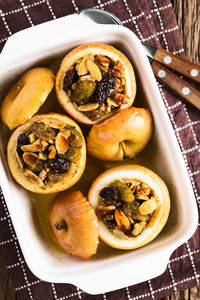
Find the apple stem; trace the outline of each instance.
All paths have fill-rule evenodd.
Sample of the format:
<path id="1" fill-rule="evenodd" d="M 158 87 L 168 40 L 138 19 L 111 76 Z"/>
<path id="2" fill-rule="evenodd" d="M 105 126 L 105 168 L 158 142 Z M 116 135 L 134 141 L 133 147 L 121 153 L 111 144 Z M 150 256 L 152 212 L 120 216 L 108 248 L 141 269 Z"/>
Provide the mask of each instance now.
<path id="1" fill-rule="evenodd" d="M 57 230 L 66 229 L 67 229 L 67 224 L 65 223 L 62 225 L 58 225 L 60 224 L 56 223 L 55 226 Z"/>
<path id="2" fill-rule="evenodd" d="M 124 142 L 125 141 L 121 142 L 122 148 L 124 153 L 123 158 L 125 160 L 129 160 L 130 158 L 131 157 L 127 154 L 126 149 L 126 147 Z"/>

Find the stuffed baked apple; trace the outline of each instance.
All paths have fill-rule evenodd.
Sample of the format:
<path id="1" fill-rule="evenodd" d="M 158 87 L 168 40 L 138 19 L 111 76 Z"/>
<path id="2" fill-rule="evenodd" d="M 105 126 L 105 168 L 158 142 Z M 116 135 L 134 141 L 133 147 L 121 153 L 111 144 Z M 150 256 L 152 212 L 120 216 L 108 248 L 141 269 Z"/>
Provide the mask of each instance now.
<path id="1" fill-rule="evenodd" d="M 57 244 L 66 252 L 79 257 L 86 259 L 95 254 L 96 252 L 99 240 L 98 235 L 98 222 L 94 210 L 90 204 L 80 191 L 66 191 L 59 194 L 53 202 L 49 212 L 49 225 L 54 238 Z"/>
<path id="2" fill-rule="evenodd" d="M 102 43 L 89 43 L 80 46 L 74 49 L 66 55 L 62 62 L 58 73 L 56 77 L 56 92 L 59 101 L 65 110 L 78 121 L 87 124 L 93 124 L 111 115 L 118 110 L 132 106 L 136 92 L 136 84 L 134 72 L 131 64 L 125 55 L 113 47 Z"/>
<path id="3" fill-rule="evenodd" d="M 101 239 L 110 246 L 121 249 L 132 249 L 137 248 L 146 244 L 153 240 L 160 232 L 164 226 L 168 218 L 170 207 L 170 200 L 168 190 L 165 184 L 160 177 L 150 170 L 144 167 L 136 165 L 131 165 L 127 166 L 122 166 L 113 168 L 102 173 L 94 182 L 89 190 L 88 199 L 95 210 L 99 223 L 99 234 Z"/>
<path id="4" fill-rule="evenodd" d="M 7 149 L 8 164 L 11 172 L 16 181 L 25 188 L 33 192 L 44 194 L 56 192 L 64 190 L 76 183 L 84 171 L 86 159 L 86 150 L 84 138 L 80 128 L 73 120 L 66 116 L 53 113 L 51 114 L 37 115 L 16 129 L 10 138 Z"/>
<path id="5" fill-rule="evenodd" d="M 145 147 L 149 140 L 151 136 L 152 132 L 152 120 L 150 112 L 146 109 L 142 108 L 136 108 L 132 107 L 130 108 L 121 110 L 114 115 L 98 124 L 95 124 L 90 131 L 87 140 L 87 145 L 88 153 L 93 156 L 99 159 L 109 161 L 115 161 L 126 160 L 132 158 Z"/>

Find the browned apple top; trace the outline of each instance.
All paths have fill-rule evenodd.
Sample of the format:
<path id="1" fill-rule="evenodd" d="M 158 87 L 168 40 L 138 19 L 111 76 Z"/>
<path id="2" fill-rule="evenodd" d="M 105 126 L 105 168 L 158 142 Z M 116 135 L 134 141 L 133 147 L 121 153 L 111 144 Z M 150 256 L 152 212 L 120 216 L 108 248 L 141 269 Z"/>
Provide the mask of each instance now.
<path id="1" fill-rule="evenodd" d="M 125 92 L 125 87 L 126 81 L 124 75 L 124 68 L 122 64 L 119 60 L 115 61 L 108 57 L 103 55 L 88 55 L 78 60 L 66 73 L 63 82 L 63 89 L 67 94 L 70 99 L 77 110 L 85 114 L 89 119 L 93 121 L 97 120 L 101 117 L 110 112 L 119 109 L 124 104 L 128 103 L 130 98 Z"/>
<path id="2" fill-rule="evenodd" d="M 36 121 L 28 128 L 18 136 L 16 153 L 20 167 L 23 169 L 25 175 L 29 178 L 37 182 L 40 187 L 57 182 L 62 176 L 68 172 L 72 164 L 76 165 L 76 163 L 80 160 L 81 154 L 81 149 L 83 145 L 83 139 L 81 135 L 74 126 L 67 125 L 61 121 L 54 120 L 53 122 L 43 121 Z"/>
<path id="3" fill-rule="evenodd" d="M 138 237 L 147 226 L 155 210 L 159 205 L 158 199 L 155 195 L 154 191 L 145 183 L 138 180 L 127 178 L 122 179 L 113 181 L 112 183 L 102 189 L 99 194 L 99 204 L 96 210 L 97 215 L 106 225 L 111 231 L 116 236 L 121 239 L 125 239 L 128 237 Z"/>

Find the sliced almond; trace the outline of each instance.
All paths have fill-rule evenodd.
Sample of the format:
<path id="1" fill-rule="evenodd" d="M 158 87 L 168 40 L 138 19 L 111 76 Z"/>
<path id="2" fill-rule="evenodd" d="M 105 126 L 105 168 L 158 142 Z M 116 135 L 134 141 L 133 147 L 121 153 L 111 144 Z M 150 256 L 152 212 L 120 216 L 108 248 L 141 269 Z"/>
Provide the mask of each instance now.
<path id="1" fill-rule="evenodd" d="M 49 144 L 47 141 L 43 140 L 41 140 L 41 144 L 45 149 Z"/>
<path id="2" fill-rule="evenodd" d="M 103 71 L 107 73 L 109 68 L 110 60 L 109 58 L 103 55 L 96 55 L 95 62 L 99 68 L 103 70 Z"/>
<path id="3" fill-rule="evenodd" d="M 59 155 L 60 154 L 64 154 L 68 149 L 68 141 L 66 137 L 60 132 L 56 137 L 55 143 L 56 149 Z"/>
<path id="4" fill-rule="evenodd" d="M 39 161 L 39 156 L 33 153 L 29 152 L 25 152 L 22 157 L 24 162 L 33 167 L 35 167 Z"/>
<path id="5" fill-rule="evenodd" d="M 64 136 L 67 140 L 68 138 L 71 134 L 70 130 L 66 129 L 61 129 L 60 131 Z"/>
<path id="6" fill-rule="evenodd" d="M 24 170 L 23 169 L 23 166 L 24 168 L 23 163 L 18 154 L 16 150 L 16 154 L 15 152 L 17 160 L 20 167 L 20 169 Z"/>
<path id="7" fill-rule="evenodd" d="M 153 213 L 153 212 L 158 206 L 158 205 L 155 200 L 156 199 L 150 199 L 150 200 L 143 202 L 139 207 L 139 212 L 143 215 L 145 215 Z"/>
<path id="8" fill-rule="evenodd" d="M 28 136 L 30 144 L 34 143 L 36 141 L 36 137 L 35 137 L 34 133 L 32 133 Z"/>
<path id="9" fill-rule="evenodd" d="M 57 153 L 56 149 L 54 145 L 51 145 L 48 149 L 50 152 L 48 156 L 49 159 L 54 159 L 55 158 Z"/>
<path id="10" fill-rule="evenodd" d="M 55 143 L 55 139 L 51 138 L 53 139 L 49 139 L 48 141 L 50 144 L 54 144 Z"/>
<path id="11" fill-rule="evenodd" d="M 84 80 L 91 81 L 95 81 L 95 77 L 94 79 L 91 75 L 83 75 L 85 76 L 81 76 L 80 79 L 79 77 L 80 81 L 86 81 Z"/>
<path id="12" fill-rule="evenodd" d="M 42 181 L 46 178 L 47 174 L 47 171 L 44 169 L 40 172 L 39 177 Z"/>
<path id="13" fill-rule="evenodd" d="M 103 78 L 102 77 L 101 72 L 99 68 L 92 60 L 88 59 L 87 62 L 87 67 L 92 77 L 99 81 Z"/>
<path id="14" fill-rule="evenodd" d="M 46 154 L 42 152 L 39 152 L 39 158 L 42 160 L 47 160 L 47 158 L 48 158 Z"/>
<path id="15" fill-rule="evenodd" d="M 22 151 L 27 152 L 34 152 L 43 151 L 45 148 L 43 144 L 42 146 L 40 139 L 37 139 L 34 143 L 27 145 L 25 145 L 21 146 Z"/>
<path id="16" fill-rule="evenodd" d="M 123 212 L 122 210 L 118 209 L 116 209 L 114 214 L 116 222 L 119 228 L 123 230 L 123 229 L 128 230 L 130 229 L 130 222 L 128 218 Z"/>
<path id="17" fill-rule="evenodd" d="M 31 171 L 29 169 L 25 169 L 24 172 L 27 177 L 32 181 L 34 181 L 37 185 L 38 183 L 39 187 L 43 187 L 44 185 L 44 184 L 40 178 Z"/>
<path id="18" fill-rule="evenodd" d="M 94 110 L 98 108 L 99 106 L 99 104 L 97 103 L 89 103 L 87 104 L 81 105 L 76 108 L 80 111 L 81 111 L 85 112 Z"/>
<path id="19" fill-rule="evenodd" d="M 83 58 L 80 62 L 77 67 L 77 71 L 79 76 L 84 75 L 88 73 L 88 69 L 87 64 L 88 57 L 87 56 Z"/>
<path id="20" fill-rule="evenodd" d="M 58 129 L 65 127 L 66 123 L 67 122 L 62 121 L 64 120 L 52 119 L 43 119 L 42 122 L 53 128 Z"/>
<path id="21" fill-rule="evenodd" d="M 121 231 L 117 229 L 114 229 L 113 232 L 114 235 L 120 239 L 123 239 L 121 240 L 125 239 L 129 239 L 128 236 L 127 236 Z"/>

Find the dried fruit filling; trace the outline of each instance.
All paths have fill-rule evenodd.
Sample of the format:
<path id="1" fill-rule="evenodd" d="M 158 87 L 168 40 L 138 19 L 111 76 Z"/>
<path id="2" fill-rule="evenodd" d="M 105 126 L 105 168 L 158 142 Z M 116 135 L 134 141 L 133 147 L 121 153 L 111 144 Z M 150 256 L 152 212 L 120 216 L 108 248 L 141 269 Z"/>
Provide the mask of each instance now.
<path id="1" fill-rule="evenodd" d="M 155 210 L 159 205 L 158 199 L 155 195 L 154 191 L 145 183 L 138 180 L 128 178 L 124 178 L 121 180 L 117 180 L 113 181 L 110 185 L 105 187 L 100 191 L 99 196 L 99 204 L 96 210 L 97 215 L 106 225 L 112 232 L 116 236 L 121 239 L 126 239 L 129 237 L 138 237 L 147 226 Z"/>
<path id="2" fill-rule="evenodd" d="M 41 187 L 58 181 L 60 177 L 68 172 L 72 164 L 76 164 L 80 160 L 81 154 L 81 149 L 83 145 L 83 139 L 81 135 L 75 127 L 67 125 L 63 125 L 60 129 L 59 126 L 54 126 L 53 123 L 47 124 L 44 122 L 34 122 L 29 128 L 18 136 L 16 153 L 21 167 L 26 175 L 37 180 Z"/>
<path id="3" fill-rule="evenodd" d="M 115 61 L 115 62 L 108 57 L 103 55 L 89 55 L 78 60 L 66 73 L 63 82 L 63 90 L 65 91 L 77 110 L 84 114 L 93 121 L 97 120 L 104 115 L 112 111 L 120 108 L 124 104 L 128 104 L 129 98 L 126 94 L 126 90 L 125 86 L 126 82 L 124 75 L 124 68 L 119 60 Z"/>

